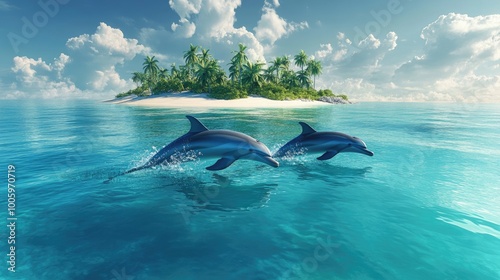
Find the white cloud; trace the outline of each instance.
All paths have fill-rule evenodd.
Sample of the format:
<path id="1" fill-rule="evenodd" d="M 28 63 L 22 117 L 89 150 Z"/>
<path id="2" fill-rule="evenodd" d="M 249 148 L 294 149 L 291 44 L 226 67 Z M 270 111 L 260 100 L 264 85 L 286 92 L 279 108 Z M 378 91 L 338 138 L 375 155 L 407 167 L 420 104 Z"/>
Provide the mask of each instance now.
<path id="1" fill-rule="evenodd" d="M 49 98 L 74 96 L 80 92 L 69 78 L 65 78 L 61 75 L 66 66 L 70 61 L 70 57 L 61 52 L 59 57 L 55 59 L 53 63 L 47 63 L 40 58 L 36 59 L 17 56 L 13 58 L 13 66 L 11 69 L 16 76 L 16 82 L 12 83 L 9 89 L 9 95 L 6 97 L 26 97 Z"/>
<path id="2" fill-rule="evenodd" d="M 133 83 L 129 80 L 123 80 L 120 76 L 116 71 L 114 66 L 112 66 L 108 69 L 95 71 L 97 77 L 93 80 L 92 85 L 93 89 L 100 92 L 111 91 L 115 90 L 124 91 L 133 87 Z"/>
<path id="3" fill-rule="evenodd" d="M 244 43 L 247 47 L 247 56 L 252 60 L 258 60 L 265 61 L 264 54 L 264 47 L 254 34 L 243 27 L 235 28 L 236 16 L 236 10 L 241 4 L 241 0 L 170 0 L 170 7 L 179 14 L 180 20 L 171 24 L 171 29 L 176 38 L 189 38 L 189 41 L 185 41 L 183 45 L 177 48 L 185 48 L 191 43 L 198 45 L 210 45 L 212 54 L 216 57 L 226 60 L 226 56 L 236 47 L 238 43 Z M 180 44 L 181 41 L 172 42 L 173 37 L 168 31 L 163 28 L 156 29 L 145 29 L 141 30 L 141 37 L 147 42 L 159 48 L 166 43 Z"/>
<path id="4" fill-rule="evenodd" d="M 101 22 L 95 33 L 91 35 L 85 34 L 69 39 L 66 44 L 68 48 L 75 50 L 83 49 L 86 46 L 94 53 L 98 55 L 107 56 L 111 55 L 114 56 L 119 56 L 129 60 L 134 58 L 138 54 L 142 54 L 149 51 L 149 49 L 142 45 L 135 39 L 131 39 L 125 38 L 123 32 L 119 29 L 113 28 L 102 22 Z"/>
<path id="5" fill-rule="evenodd" d="M 266 3 L 263 8 L 263 13 L 254 30 L 255 31 L 255 35 L 259 41 L 272 45 L 278 40 L 283 37 L 297 30 L 301 30 L 309 28 L 308 22 L 294 23 L 289 23 L 284 19 L 277 14 L 275 9 L 270 4 Z"/>
<path id="6" fill-rule="evenodd" d="M 395 72 L 395 83 L 402 87 L 409 87 L 421 86 L 422 91 L 434 92 L 436 96 L 453 100 L 464 100 L 472 97 L 481 101 L 493 100 L 500 101 L 500 96 L 496 93 L 500 92 L 500 85 L 498 81 L 500 77 L 500 70 L 496 67 L 500 59 L 500 15 L 495 15 L 471 17 L 463 14 L 450 13 L 442 16 L 422 30 L 421 37 L 425 42 L 425 47 L 422 54 L 401 65 Z"/>
<path id="7" fill-rule="evenodd" d="M 314 56 L 320 59 L 324 58 L 331 54 L 333 52 L 333 48 L 331 44 L 329 43 L 327 44 L 320 44 L 320 50 L 316 51 Z"/>
<path id="8" fill-rule="evenodd" d="M 133 87 L 131 79 L 122 79 L 116 69 L 140 54 L 145 54 L 151 50 L 140 43 L 135 39 L 125 38 L 123 32 L 119 29 L 113 28 L 101 22 L 94 34 L 84 34 L 67 40 L 66 46 L 69 54 L 62 53 L 49 64 L 41 58 L 36 59 L 23 56 L 14 57 L 11 70 L 16 79 L 9 85 L 9 97 L 23 97 L 51 98 L 84 97 L 109 97 Z"/>
<path id="9" fill-rule="evenodd" d="M 342 33 L 337 34 L 336 42 L 321 44 L 315 56 L 323 62 L 323 73 L 317 81 L 318 87 L 331 88 L 334 92 L 347 94 L 353 99 L 375 101 L 466 101 L 471 102 L 500 101 L 500 20 L 500 15 L 495 15 L 471 17 L 467 15 L 450 13 L 442 16 L 422 29 L 421 38 L 426 44 L 419 54 L 406 62 L 395 62 L 396 56 L 388 55 L 398 48 L 398 35 L 394 32 L 388 32 L 384 38 L 378 38 L 371 34 L 361 40 L 355 45 Z M 412 53 L 420 51 L 413 48 Z"/>
<path id="10" fill-rule="evenodd" d="M 379 48 L 381 43 L 380 40 L 379 40 L 372 35 L 374 34 L 369 34 L 366 38 L 359 42 L 358 47 L 360 47 L 362 49 L 375 49 Z"/>
<path id="11" fill-rule="evenodd" d="M 36 82 L 38 78 L 34 76 L 44 77 L 42 79 L 47 79 L 51 77 L 60 78 L 62 77 L 62 72 L 67 64 L 70 62 L 70 57 L 62 52 L 58 58 L 54 59 L 53 63 L 48 64 L 40 58 L 36 60 L 25 56 L 22 57 L 18 56 L 14 57 L 13 60 L 14 66 L 10 69 L 15 73 L 19 75 L 17 77 L 20 82 L 27 84 L 30 84 Z"/>
<path id="12" fill-rule="evenodd" d="M 191 14 L 197 14 L 199 13 L 201 8 L 202 0 L 169 0 L 169 4 L 172 9 L 182 18 L 180 19 L 186 19 L 190 18 Z"/>
<path id="13" fill-rule="evenodd" d="M 179 24 L 175 23 L 172 23 L 171 27 L 172 31 L 176 32 L 180 37 L 185 38 L 189 38 L 193 36 L 196 30 L 196 26 L 194 23 L 190 22 L 186 19 L 180 19 Z"/>
<path id="14" fill-rule="evenodd" d="M 103 81 L 102 73 L 107 73 L 113 75 L 118 74 L 115 67 L 119 65 L 121 66 L 135 58 L 138 55 L 153 55 L 151 49 L 139 43 L 137 39 L 127 38 L 120 29 L 114 28 L 101 21 L 94 34 L 85 34 L 72 38 L 68 39 L 66 45 L 70 52 L 72 59 L 76 61 L 67 69 L 72 73 L 79 73 L 79 75 L 73 75 L 72 79 L 76 86 L 82 89 L 102 90 L 107 89 L 98 85 L 108 83 Z M 115 91 L 123 91 L 124 87 L 117 87 Z"/>
<path id="15" fill-rule="evenodd" d="M 353 45 L 351 40 L 343 33 L 338 33 L 336 37 L 336 43 L 321 44 L 319 49 L 314 55 L 322 62 L 323 68 L 323 73 L 318 79 L 317 84 L 319 88 L 330 88 L 336 93 L 340 93 L 347 94 L 352 100 L 368 100 L 372 101 L 377 100 L 379 87 L 390 87 L 390 78 L 392 73 L 390 65 L 384 65 L 383 61 L 387 54 L 394 50 L 397 45 L 396 41 L 398 36 L 393 32 L 389 32 L 384 39 L 380 39 L 371 34 L 361 40 L 357 45 Z"/>

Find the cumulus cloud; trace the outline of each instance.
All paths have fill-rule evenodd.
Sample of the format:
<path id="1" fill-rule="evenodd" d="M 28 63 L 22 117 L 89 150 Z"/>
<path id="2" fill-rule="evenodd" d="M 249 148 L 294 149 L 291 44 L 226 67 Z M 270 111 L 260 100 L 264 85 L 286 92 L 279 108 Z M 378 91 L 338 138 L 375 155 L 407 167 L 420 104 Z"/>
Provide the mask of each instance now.
<path id="1" fill-rule="evenodd" d="M 169 0 L 169 4 L 172 9 L 179 15 L 181 19 L 188 19 L 193 14 L 197 14 L 200 12 L 202 0 Z"/>
<path id="2" fill-rule="evenodd" d="M 14 65 L 11 69 L 14 73 L 18 74 L 17 76 L 18 80 L 24 84 L 30 84 L 34 83 L 40 79 L 44 80 L 53 79 L 62 79 L 62 73 L 65 67 L 70 61 L 70 57 L 62 52 L 59 57 L 55 59 L 53 63 L 47 63 L 40 58 L 36 60 L 25 56 L 17 56 L 13 58 Z"/>
<path id="3" fill-rule="evenodd" d="M 458 100 L 473 98 L 480 100 L 500 100 L 498 94 L 493 93 L 500 91 L 498 81 L 500 77 L 500 72 L 497 66 L 500 59 L 500 19 L 500 15 L 495 15 L 471 17 L 463 14 L 450 13 L 441 16 L 422 30 L 421 37 L 425 42 L 425 47 L 420 55 L 400 65 L 395 72 L 394 79 L 396 84 L 402 87 L 421 85 L 423 91 L 434 92 L 445 99 Z"/>
<path id="4" fill-rule="evenodd" d="M 69 69 L 72 73 L 80 72 L 81 74 L 73 77 L 73 80 L 79 88 L 101 91 L 109 88 L 101 86 L 108 83 L 103 81 L 103 74 L 110 74 L 116 81 L 118 73 L 115 71 L 115 67 L 133 59 L 138 55 L 150 55 L 151 49 L 139 43 L 137 39 L 126 38 L 121 30 L 110 26 L 105 23 L 100 23 L 94 34 L 85 34 L 72 38 L 68 39 L 66 45 L 76 63 L 70 66 Z M 121 91 L 126 89 L 126 81 L 120 78 L 120 81 L 115 83 L 116 86 L 115 91 Z"/>
<path id="5" fill-rule="evenodd" d="M 138 40 L 125 38 L 123 32 L 119 29 L 113 28 L 102 22 L 101 22 L 95 33 L 91 35 L 87 34 L 80 35 L 80 36 L 68 39 L 66 46 L 73 50 L 79 50 L 87 48 L 95 55 L 122 57 L 122 60 L 128 59 L 129 60 L 134 58 L 137 54 L 141 54 L 150 50 L 148 48 L 138 43 Z"/>
<path id="6" fill-rule="evenodd" d="M 119 29 L 113 28 L 101 22 L 94 34 L 84 34 L 67 40 L 66 47 L 69 54 L 63 53 L 49 63 L 40 58 L 36 59 L 23 56 L 17 56 L 13 58 L 12 72 L 15 76 L 15 80 L 9 85 L 9 96 L 47 98 L 56 97 L 60 98 L 69 97 L 84 97 L 101 96 L 105 94 L 111 95 L 132 88 L 134 83 L 129 79 L 123 79 L 116 70 L 116 66 L 120 66 L 131 60 L 139 54 L 145 54 L 151 50 L 134 39 L 125 38 L 123 32 Z"/>
<path id="7" fill-rule="evenodd" d="M 347 94 L 354 100 L 376 100 L 377 92 L 379 86 L 389 86 L 391 75 L 385 75 L 386 72 L 392 73 L 389 65 L 384 65 L 383 61 L 387 54 L 394 50 L 397 46 L 397 41 L 398 35 L 394 32 L 390 32 L 383 38 L 378 38 L 371 34 L 359 41 L 356 45 L 344 34 L 340 32 L 336 37 L 336 43 L 331 43 L 321 44 L 319 49 L 315 53 L 315 57 L 321 61 L 323 66 L 323 73 L 317 81 L 318 86 L 322 88 L 331 88 L 334 92 Z"/>
<path id="8" fill-rule="evenodd" d="M 256 38 L 263 42 L 272 45 L 278 40 L 283 37 L 297 30 L 301 30 L 309 28 L 309 26 L 307 22 L 296 23 L 292 22 L 288 22 L 277 14 L 276 9 L 266 2 L 263 8 L 263 13 L 255 28 L 254 29 Z M 279 7 L 279 1 L 278 4 Z"/>
<path id="9" fill-rule="evenodd" d="M 180 37 L 185 38 L 189 38 L 193 36 L 196 30 L 196 26 L 194 23 L 190 22 L 186 19 L 182 18 L 184 19 L 179 20 L 179 24 L 175 23 L 172 23 L 171 27 L 172 31 L 176 32 Z"/>
<path id="10" fill-rule="evenodd" d="M 115 66 L 111 66 L 109 69 L 99 70 L 96 71 L 96 78 L 92 82 L 92 88 L 97 91 L 101 92 L 110 91 L 118 89 L 132 88 L 131 87 L 130 81 L 127 81 L 121 78 L 119 74 L 115 71 Z"/>
<path id="11" fill-rule="evenodd" d="M 39 58 L 35 59 L 24 56 L 17 56 L 13 58 L 13 66 L 11 69 L 16 76 L 16 82 L 12 83 L 9 88 L 9 92 L 7 97 L 30 97 L 35 96 L 41 98 L 50 98 L 64 96 L 74 96 L 80 92 L 69 78 L 65 78 L 62 74 L 66 66 L 71 60 L 68 55 L 61 53 L 59 57 L 55 59 L 52 63 L 48 63 Z"/>
<path id="12" fill-rule="evenodd" d="M 244 43 L 247 47 L 247 56 L 252 60 L 258 60 L 265 61 L 264 54 L 264 47 L 254 34 L 244 27 L 235 28 L 236 16 L 236 10 L 241 4 L 241 0 L 170 0 L 169 3 L 171 8 L 177 13 L 180 18 L 178 22 L 172 22 L 170 27 L 172 34 L 163 28 L 141 30 L 141 37 L 146 42 L 159 48 L 167 42 L 175 44 L 184 43 L 176 49 L 188 46 L 191 42 L 198 45 L 211 46 L 211 51 L 213 55 L 220 58 L 227 59 L 226 55 L 236 48 L 238 43 Z M 172 42 L 174 38 L 189 38 L 189 41 L 180 41 Z"/>
<path id="13" fill-rule="evenodd" d="M 280 4 L 278 0 L 269 1 L 264 1 L 264 5 L 262 9 L 262 15 L 255 28 L 251 31 L 244 26 L 236 28 L 235 25 L 237 8 L 241 6 L 241 0 L 169 0 L 170 7 L 178 14 L 180 19 L 176 22 L 172 22 L 170 28 L 176 38 L 188 38 L 191 40 L 184 44 L 194 43 L 200 45 L 212 45 L 211 49 L 217 57 L 221 57 L 224 60 L 228 60 L 227 54 L 236 48 L 238 43 L 244 43 L 247 47 L 247 55 L 250 60 L 257 61 L 255 60 L 265 61 L 265 51 L 266 47 L 271 47 L 278 40 L 296 31 L 305 29 L 310 27 L 306 21 L 298 23 L 288 22 L 277 14 L 276 9 Z M 149 41 L 158 41 L 157 37 L 151 36 L 154 34 L 159 36 L 161 34 L 165 39 L 160 41 L 164 42 L 173 36 L 167 33 L 163 28 L 156 29 L 144 29 L 141 35 Z"/>
<path id="14" fill-rule="evenodd" d="M 328 56 L 333 53 L 333 48 L 331 44 L 329 43 L 325 44 L 320 44 L 320 50 L 316 51 L 315 53 L 315 57 L 321 59 L 322 59 Z"/>
<path id="15" fill-rule="evenodd" d="M 412 49 L 420 54 L 403 62 L 394 62 L 394 56 L 389 63 L 386 59 L 398 46 L 396 33 L 390 32 L 383 37 L 378 38 L 371 34 L 354 45 L 343 33 L 338 33 L 336 42 L 322 44 L 314 55 L 323 62 L 323 74 L 318 81 L 318 86 L 330 88 L 335 92 L 342 92 L 357 100 L 402 101 L 452 101 L 469 102 L 500 101 L 500 29 L 500 15 L 495 15 L 471 17 L 467 15 L 451 13 L 442 16 L 422 29 L 420 37 L 426 43 L 422 49 Z"/>

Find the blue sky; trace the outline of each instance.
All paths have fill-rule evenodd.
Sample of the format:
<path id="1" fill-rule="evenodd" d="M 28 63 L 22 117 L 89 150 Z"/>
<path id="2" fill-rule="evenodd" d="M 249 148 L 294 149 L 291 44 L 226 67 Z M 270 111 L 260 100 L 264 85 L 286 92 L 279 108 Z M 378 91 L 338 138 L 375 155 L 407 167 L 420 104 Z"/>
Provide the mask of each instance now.
<path id="1" fill-rule="evenodd" d="M 317 86 L 346 94 L 357 101 L 500 101 L 500 2 L 483 0 L 469 1 L 436 0 L 430 1 L 394 0 L 337 0 L 333 1 L 265 0 L 192 0 L 110 1 L 43 0 L 37 1 L 15 0 L 0 0 L 0 98 L 106 98 L 134 87 L 130 73 L 141 69 L 141 63 L 146 55 L 155 55 L 160 61 L 160 65 L 166 68 L 173 63 L 182 64 L 182 55 L 191 43 L 205 47 L 225 66 L 239 43 L 248 45 L 248 55 L 252 60 L 271 61 L 277 56 L 294 55 L 302 49 L 322 62 L 324 72 L 317 80 Z"/>

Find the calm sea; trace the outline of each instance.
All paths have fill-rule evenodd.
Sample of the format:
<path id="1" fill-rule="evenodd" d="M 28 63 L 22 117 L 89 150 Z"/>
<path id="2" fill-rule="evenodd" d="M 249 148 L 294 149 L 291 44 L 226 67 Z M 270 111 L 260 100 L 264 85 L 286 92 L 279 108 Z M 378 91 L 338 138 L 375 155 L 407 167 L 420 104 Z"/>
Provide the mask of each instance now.
<path id="1" fill-rule="evenodd" d="M 108 280 L 175 279 L 500 279 L 500 105 L 471 104 L 373 103 L 305 109 L 221 110 L 150 109 L 87 101 L 2 101 L 0 105 L 0 128 L 1 216 L 3 225 L 0 231 L 1 279 L 104 279 Z M 107 184 L 102 183 L 108 177 L 143 163 L 158 149 L 188 131 L 189 125 L 186 114 L 196 115 L 209 128 L 238 130 L 261 140 L 273 151 L 300 133 L 299 121 L 305 121 L 318 130 L 338 131 L 360 137 L 376 155 L 371 157 L 359 154 L 340 154 L 328 161 L 320 162 L 312 155 L 282 161 L 277 169 L 253 161 L 238 161 L 226 170 L 215 172 L 204 170 L 215 160 L 197 160 L 185 164 L 140 171 L 120 177 Z M 8 216 L 8 165 L 15 171 L 15 212 Z M 9 218 L 15 217 L 15 272 L 9 272 L 10 239 Z"/>

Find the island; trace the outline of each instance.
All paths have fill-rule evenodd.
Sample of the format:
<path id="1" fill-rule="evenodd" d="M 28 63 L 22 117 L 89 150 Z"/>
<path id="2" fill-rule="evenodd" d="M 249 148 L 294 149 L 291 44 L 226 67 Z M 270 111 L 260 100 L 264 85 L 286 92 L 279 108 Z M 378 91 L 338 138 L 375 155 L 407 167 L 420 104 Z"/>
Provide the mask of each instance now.
<path id="1" fill-rule="evenodd" d="M 335 94 L 329 89 L 315 90 L 316 77 L 322 73 L 322 67 L 320 61 L 310 57 L 302 50 L 292 58 L 297 70 L 291 69 L 291 59 L 286 55 L 275 58 L 269 65 L 259 61 L 253 62 L 249 60 L 245 52 L 247 47 L 240 43 L 237 50 L 233 51 L 233 56 L 228 64 L 228 75 L 207 49 L 191 44 L 183 56 L 185 64 L 178 67 L 173 63 L 168 70 L 159 66 L 159 61 L 153 56 L 146 56 L 143 66 L 143 71 L 132 73 L 132 79 L 136 84 L 136 88 L 119 94 L 108 102 L 136 105 L 168 107 L 228 107 L 232 108 L 279 107 L 307 107 L 334 104 L 351 104 L 345 94 Z"/>

